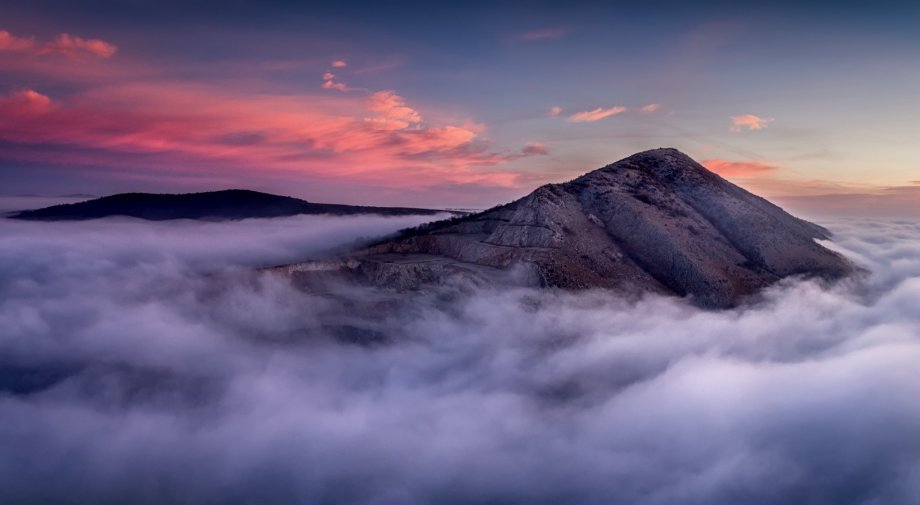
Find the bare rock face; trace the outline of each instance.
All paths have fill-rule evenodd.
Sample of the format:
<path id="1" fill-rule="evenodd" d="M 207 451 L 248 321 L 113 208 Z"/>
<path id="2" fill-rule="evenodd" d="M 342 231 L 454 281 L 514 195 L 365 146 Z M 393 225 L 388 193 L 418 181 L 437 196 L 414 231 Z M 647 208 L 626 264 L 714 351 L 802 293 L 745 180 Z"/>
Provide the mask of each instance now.
<path id="1" fill-rule="evenodd" d="M 766 200 L 733 185 L 673 148 L 642 152 L 562 184 L 545 185 L 524 198 L 484 212 L 427 225 L 349 255 L 350 272 L 375 284 L 409 288 L 443 280 L 446 275 L 461 272 L 480 279 L 514 268 L 530 273 L 518 278 L 529 284 L 573 289 L 606 288 L 630 293 L 653 292 L 691 297 L 703 306 L 728 307 L 782 278 L 797 275 L 836 279 L 853 272 L 852 264 L 814 240 L 830 238 L 827 229 L 794 217 Z"/>

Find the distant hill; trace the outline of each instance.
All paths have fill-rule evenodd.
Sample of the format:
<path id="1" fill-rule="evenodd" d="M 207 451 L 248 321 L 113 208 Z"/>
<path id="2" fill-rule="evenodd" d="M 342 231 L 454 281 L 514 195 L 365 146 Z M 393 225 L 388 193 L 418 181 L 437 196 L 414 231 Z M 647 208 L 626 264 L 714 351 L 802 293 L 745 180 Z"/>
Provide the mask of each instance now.
<path id="1" fill-rule="evenodd" d="M 193 219 L 214 220 L 233 220 L 249 218 L 269 218 L 307 214 L 312 215 L 321 214 L 338 215 L 373 214 L 387 216 L 418 215 L 433 215 L 446 212 L 458 214 L 452 211 L 397 207 L 380 207 L 314 203 L 294 198 L 247 190 L 233 189 L 210 192 L 178 194 L 127 193 L 113 195 L 77 203 L 57 205 L 40 209 L 23 211 L 13 214 L 11 218 L 46 221 L 95 219 L 113 216 L 125 216 L 151 220 Z"/>

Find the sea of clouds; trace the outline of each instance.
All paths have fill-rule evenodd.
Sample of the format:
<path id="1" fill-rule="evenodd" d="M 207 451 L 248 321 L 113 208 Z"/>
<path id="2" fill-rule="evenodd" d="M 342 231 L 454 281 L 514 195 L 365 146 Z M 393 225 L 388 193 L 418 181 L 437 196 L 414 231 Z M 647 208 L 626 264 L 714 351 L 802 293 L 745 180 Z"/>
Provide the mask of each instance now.
<path id="1" fill-rule="evenodd" d="M 215 223 L 182 221 L 153 223 L 129 219 L 44 224 L 0 219 L 0 504 L 408 504 L 413 503 L 920 504 L 920 223 L 894 220 L 830 220 L 825 222 L 836 234 L 833 246 L 866 268 L 868 273 L 830 288 L 806 281 L 786 281 L 747 306 L 727 311 L 704 311 L 675 298 L 620 299 L 608 293 L 482 288 L 459 284 L 398 296 L 372 288 L 342 287 L 326 294 L 300 291 L 282 276 L 252 268 L 320 256 L 325 252 L 424 221 L 427 217 L 300 217 Z"/>

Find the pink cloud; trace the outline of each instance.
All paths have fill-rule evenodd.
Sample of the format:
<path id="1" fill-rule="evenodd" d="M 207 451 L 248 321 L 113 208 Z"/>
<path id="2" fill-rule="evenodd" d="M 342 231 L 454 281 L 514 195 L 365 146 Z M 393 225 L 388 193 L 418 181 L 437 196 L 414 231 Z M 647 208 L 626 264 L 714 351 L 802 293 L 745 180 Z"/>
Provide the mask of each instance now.
<path id="1" fill-rule="evenodd" d="M 28 38 L 16 37 L 9 32 L 4 30 L 0 30 L 0 51 L 26 51 L 34 49 L 36 45 L 34 38 Z"/>
<path id="2" fill-rule="evenodd" d="M 568 121 L 571 122 L 591 122 L 598 121 L 602 119 L 620 114 L 628 110 L 622 106 L 615 106 L 608 108 L 598 108 L 588 111 L 579 112 L 569 116 Z"/>
<path id="3" fill-rule="evenodd" d="M 343 60 L 335 60 L 331 62 L 331 66 L 334 68 L 343 68 L 347 67 L 347 62 Z"/>
<path id="4" fill-rule="evenodd" d="M 14 93 L 8 97 L 0 97 L 0 110 L 5 115 L 12 117 L 34 116 L 42 114 L 50 110 L 51 106 L 51 101 L 49 97 L 30 89 L 26 89 Z"/>
<path id="5" fill-rule="evenodd" d="M 0 141 L 8 144 L 0 158 L 60 165 L 81 165 L 164 174 L 187 178 L 201 171 L 244 174 L 299 173 L 309 177 L 336 178 L 385 187 L 423 187 L 448 184 L 512 185 L 520 179 L 517 173 L 483 169 L 515 159 L 521 155 L 490 152 L 489 143 L 479 138 L 480 124 L 422 123 L 422 115 L 407 104 L 404 98 L 391 91 L 377 92 L 367 99 L 237 94 L 207 86 L 160 82 L 102 86 L 54 102 L 38 92 L 25 90 L 0 99 Z"/>
<path id="6" fill-rule="evenodd" d="M 109 58 L 117 52 L 117 47 L 105 41 L 98 39 L 86 39 L 64 33 L 60 34 L 52 41 L 41 43 L 30 37 L 18 37 L 5 30 L 0 30 L 0 51 L 5 51 L 26 53 L 37 55 L 56 53 L 72 57 L 93 56 L 104 58 Z"/>
<path id="7" fill-rule="evenodd" d="M 770 164 L 759 162 L 731 161 L 722 159 L 710 159 L 701 161 L 701 164 L 710 170 L 724 177 L 753 177 L 765 175 L 775 171 L 778 167 Z"/>
<path id="8" fill-rule="evenodd" d="M 535 41 L 557 39 L 565 37 L 568 33 L 567 29 L 559 27 L 546 28 L 530 31 L 520 34 L 517 38 L 524 41 Z"/>
<path id="9" fill-rule="evenodd" d="M 552 106 L 547 112 L 547 116 L 550 117 L 558 117 L 561 113 L 563 109 L 561 107 L 557 106 Z"/>
<path id="10" fill-rule="evenodd" d="M 527 156 L 538 155 L 548 155 L 549 151 L 547 147 L 542 144 L 534 142 L 529 143 L 523 148 L 522 153 Z"/>
<path id="11" fill-rule="evenodd" d="M 647 114 L 653 113 L 659 110 L 663 106 L 658 103 L 650 103 L 639 108 L 640 112 Z"/>
<path id="12" fill-rule="evenodd" d="M 296 94 L 236 90 L 233 86 L 171 80 L 171 69 L 133 58 L 71 58 L 74 52 L 105 54 L 104 46 L 97 47 L 73 37 L 55 39 L 55 53 L 68 58 L 38 57 L 40 43 L 0 31 L 0 65 L 21 82 L 40 82 L 49 89 L 68 90 L 55 93 L 51 99 L 40 92 L 46 88 L 26 89 L 0 96 L 0 159 L 74 168 L 115 178 L 131 177 L 183 181 L 219 174 L 227 180 L 257 180 L 270 179 L 343 181 L 396 190 L 457 185 L 511 187 L 521 183 L 520 173 L 499 167 L 524 155 L 521 150 L 500 150 L 483 136 L 484 127 L 469 120 L 459 121 L 439 116 L 437 107 L 421 112 L 395 91 L 371 93 L 341 83 L 333 71 L 322 75 L 323 87 L 352 93 L 303 92 Z"/>
<path id="13" fill-rule="evenodd" d="M 393 91 L 389 90 L 373 93 L 368 100 L 368 108 L 378 114 L 374 117 L 365 118 L 365 121 L 372 125 L 376 128 L 386 130 L 396 130 L 406 128 L 422 121 L 421 115 L 413 109 L 407 106 L 404 99 Z"/>
<path id="14" fill-rule="evenodd" d="M 46 45 L 46 50 L 76 56 L 86 53 L 103 58 L 108 58 L 115 54 L 117 47 L 100 39 L 85 39 L 64 33 L 58 36 L 55 41 Z"/>
<path id="15" fill-rule="evenodd" d="M 735 132 L 739 132 L 746 128 L 748 131 L 755 130 L 765 129 L 768 125 L 775 120 L 772 118 L 764 118 L 751 114 L 745 114 L 743 115 L 731 117 L 731 124 L 730 131 Z"/>
<path id="16" fill-rule="evenodd" d="M 331 72 L 325 72 L 322 77 L 323 81 L 322 88 L 327 89 L 333 89 L 338 90 L 344 92 L 349 90 L 348 86 L 344 83 L 335 81 L 336 76 Z"/>
<path id="17" fill-rule="evenodd" d="M 430 154 L 452 151 L 468 145 L 475 139 L 476 133 L 470 129 L 461 126 L 446 125 L 428 128 L 411 129 L 394 132 L 404 153 L 410 155 Z"/>

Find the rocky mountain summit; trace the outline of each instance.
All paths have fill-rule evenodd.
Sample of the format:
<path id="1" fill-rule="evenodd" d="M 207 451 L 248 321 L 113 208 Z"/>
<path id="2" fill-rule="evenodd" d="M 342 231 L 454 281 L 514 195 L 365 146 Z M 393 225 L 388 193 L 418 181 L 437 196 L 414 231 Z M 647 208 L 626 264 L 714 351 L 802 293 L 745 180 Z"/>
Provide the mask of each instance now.
<path id="1" fill-rule="evenodd" d="M 410 290 L 458 274 L 488 281 L 515 271 L 524 284 L 572 289 L 605 288 L 630 293 L 652 292 L 692 297 L 695 302 L 708 307 L 729 307 L 788 275 L 837 279 L 854 271 L 847 259 L 815 242 L 830 237 L 828 230 L 793 216 L 764 199 L 726 181 L 676 149 L 656 149 L 636 154 L 565 183 L 545 185 L 519 200 L 479 213 L 429 224 L 361 249 L 337 261 L 303 263 L 282 267 L 294 276 L 307 277 L 321 271 L 335 270 L 374 284 Z"/>

